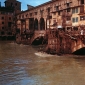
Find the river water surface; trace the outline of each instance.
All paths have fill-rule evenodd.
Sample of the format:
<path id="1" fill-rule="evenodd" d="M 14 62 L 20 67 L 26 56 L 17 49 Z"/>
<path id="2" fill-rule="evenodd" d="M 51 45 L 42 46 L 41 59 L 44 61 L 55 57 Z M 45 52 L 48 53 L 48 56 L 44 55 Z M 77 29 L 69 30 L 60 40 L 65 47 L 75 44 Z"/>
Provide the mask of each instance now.
<path id="1" fill-rule="evenodd" d="M 0 85 L 85 85 L 85 60 L 84 56 L 72 55 L 65 55 L 59 56 L 41 55 L 43 56 L 36 55 L 37 51 L 39 50 L 40 46 L 36 46 L 22 45 L 17 44 L 13 42 L 8 42 L 2 41 L 4 42 L 0 42 Z"/>

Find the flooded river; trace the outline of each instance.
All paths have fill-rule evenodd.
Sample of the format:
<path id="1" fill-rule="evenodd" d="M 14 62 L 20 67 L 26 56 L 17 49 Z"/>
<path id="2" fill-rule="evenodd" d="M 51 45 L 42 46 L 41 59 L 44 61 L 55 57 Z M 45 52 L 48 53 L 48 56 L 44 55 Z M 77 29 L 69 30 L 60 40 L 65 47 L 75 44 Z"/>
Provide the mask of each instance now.
<path id="1" fill-rule="evenodd" d="M 44 54 L 38 54 L 37 52 L 39 48 L 41 47 L 37 46 L 21 45 L 19 45 L 13 42 L 8 42 L 2 41 L 4 42 L 0 42 L 0 85 L 85 85 L 85 60 L 84 56 L 72 55 L 64 55 L 60 56 L 54 55 L 55 56 Z M 37 53 L 37 55 L 35 54 Z"/>

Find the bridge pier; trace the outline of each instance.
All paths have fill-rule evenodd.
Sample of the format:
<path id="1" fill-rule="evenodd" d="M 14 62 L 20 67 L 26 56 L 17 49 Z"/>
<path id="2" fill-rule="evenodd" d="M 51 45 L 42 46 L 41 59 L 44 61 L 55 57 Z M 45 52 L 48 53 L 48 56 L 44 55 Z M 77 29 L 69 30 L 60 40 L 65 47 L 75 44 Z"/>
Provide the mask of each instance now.
<path id="1" fill-rule="evenodd" d="M 49 30 L 48 35 L 48 44 L 46 50 L 47 51 L 49 51 L 49 53 L 54 54 L 60 54 L 58 53 L 63 54 L 69 54 L 73 53 L 78 50 L 85 47 L 85 44 L 83 40 L 85 40 L 85 35 L 80 36 L 82 35 L 76 35 L 74 34 L 72 35 L 62 31 L 61 33 L 61 31 L 57 32 L 59 30 Z"/>

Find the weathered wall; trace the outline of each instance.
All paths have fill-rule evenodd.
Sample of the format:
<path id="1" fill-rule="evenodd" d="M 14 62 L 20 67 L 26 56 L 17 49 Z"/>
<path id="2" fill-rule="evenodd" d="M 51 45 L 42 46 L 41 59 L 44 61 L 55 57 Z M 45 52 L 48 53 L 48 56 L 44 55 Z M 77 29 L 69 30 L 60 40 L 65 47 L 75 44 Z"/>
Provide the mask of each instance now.
<path id="1" fill-rule="evenodd" d="M 54 52 L 52 53 L 58 53 L 67 54 L 72 53 L 84 47 L 85 47 L 85 35 L 77 35 L 77 37 L 74 33 L 74 37 L 68 35 L 64 32 L 61 32 L 50 30 L 48 34 L 48 44 L 46 50 L 50 53 Z"/>

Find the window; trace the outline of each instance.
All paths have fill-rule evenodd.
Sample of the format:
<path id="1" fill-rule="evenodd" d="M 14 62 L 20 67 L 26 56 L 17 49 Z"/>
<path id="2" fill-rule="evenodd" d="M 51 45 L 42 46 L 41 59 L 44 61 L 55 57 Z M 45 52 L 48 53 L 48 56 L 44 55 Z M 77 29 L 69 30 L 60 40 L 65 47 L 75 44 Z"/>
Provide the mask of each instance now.
<path id="1" fill-rule="evenodd" d="M 56 11 L 60 10 L 59 9 L 59 6 L 56 6 Z"/>
<path id="2" fill-rule="evenodd" d="M 75 18 L 72 18 L 72 22 L 74 23 L 75 22 Z"/>
<path id="3" fill-rule="evenodd" d="M 4 29 L 4 27 L 1 28 Z"/>
<path id="4" fill-rule="evenodd" d="M 9 20 L 11 20 L 11 17 L 9 17 Z"/>
<path id="5" fill-rule="evenodd" d="M 75 13 L 78 13 L 78 8 L 75 8 Z"/>
<path id="6" fill-rule="evenodd" d="M 17 3 L 15 3 L 15 6 L 17 6 Z"/>
<path id="7" fill-rule="evenodd" d="M 50 12 L 50 6 L 48 9 L 48 12 Z"/>
<path id="8" fill-rule="evenodd" d="M 75 9 L 72 9 L 72 13 L 75 13 Z"/>
<path id="9" fill-rule="evenodd" d="M 11 24 L 13 23 L 9 22 L 8 23 L 8 27 L 11 27 Z"/>
<path id="10" fill-rule="evenodd" d="M 4 17 L 1 18 L 4 19 Z"/>
<path id="11" fill-rule="evenodd" d="M 32 13 L 30 13 L 30 16 L 32 16 Z"/>
<path id="12" fill-rule="evenodd" d="M 67 3 L 67 7 L 70 7 L 70 5 L 71 4 Z"/>
<path id="13" fill-rule="evenodd" d="M 67 18 L 67 21 L 71 20 L 71 17 L 69 15 Z"/>
<path id="14" fill-rule="evenodd" d="M 13 3 L 11 3 L 11 7 L 13 7 Z"/>
<path id="15" fill-rule="evenodd" d="M 27 17 L 28 17 L 28 14 L 24 15 Z"/>
<path id="16" fill-rule="evenodd" d="M 40 10 L 40 14 L 43 15 L 43 10 Z"/>
<path id="17" fill-rule="evenodd" d="M 60 11 L 59 10 L 58 15 L 60 15 Z"/>
<path id="18" fill-rule="evenodd" d="M 81 4 L 84 4 L 84 0 L 81 0 Z"/>
<path id="19" fill-rule="evenodd" d="M 76 31 L 78 30 L 78 27 L 76 27 L 72 28 Z"/>
<path id="20" fill-rule="evenodd" d="M 78 8 L 73 8 L 72 11 L 73 15 L 75 13 L 78 13 Z"/>
<path id="21" fill-rule="evenodd" d="M 80 16 L 80 21 L 85 20 L 85 16 Z"/>
<path id="22" fill-rule="evenodd" d="M 71 9 L 69 8 L 68 7 L 67 12 L 70 12 Z"/>
<path id="23" fill-rule="evenodd" d="M 1 12 L 1 14 L 5 14 L 5 12 Z"/>
<path id="24" fill-rule="evenodd" d="M 19 20 L 21 17 L 21 15 L 19 15 Z"/>
<path id="25" fill-rule="evenodd" d="M 22 18 L 24 18 L 24 15 L 22 15 Z"/>
<path id="26" fill-rule="evenodd" d="M 53 20 L 53 23 L 56 23 L 56 20 Z"/>
<path id="27" fill-rule="evenodd" d="M 80 7 L 80 13 L 84 13 L 84 5 L 83 5 L 81 6 Z"/>
<path id="28" fill-rule="evenodd" d="M 72 21 L 73 23 L 78 22 L 78 17 L 74 17 L 76 18 L 72 18 Z"/>
<path id="29" fill-rule="evenodd" d="M 35 15 L 37 15 L 37 12 L 35 12 Z"/>
<path id="30" fill-rule="evenodd" d="M 67 30 L 70 30 L 71 28 L 72 27 L 67 27 Z"/>
<path id="31" fill-rule="evenodd" d="M 56 12 L 54 12 L 53 15 L 56 15 Z"/>
<path id="32" fill-rule="evenodd" d="M 75 22 L 78 22 L 78 17 L 76 17 L 75 20 Z"/>
<path id="33" fill-rule="evenodd" d="M 4 24 L 4 22 L 1 23 Z"/>

